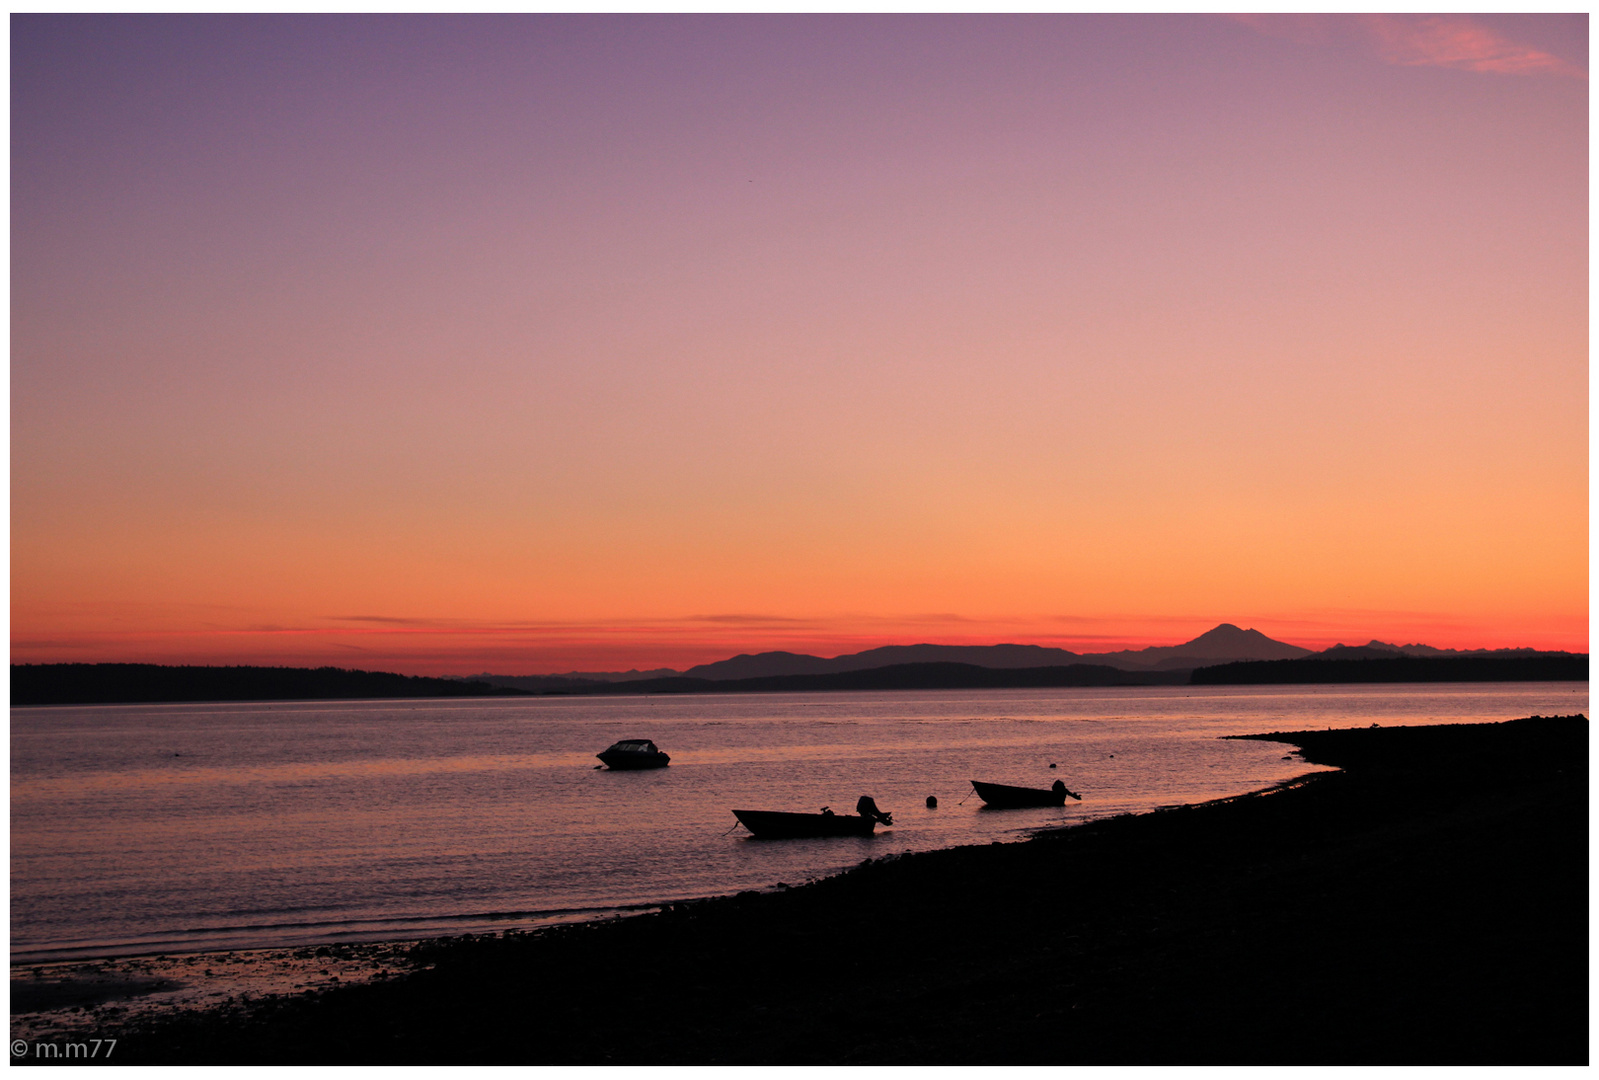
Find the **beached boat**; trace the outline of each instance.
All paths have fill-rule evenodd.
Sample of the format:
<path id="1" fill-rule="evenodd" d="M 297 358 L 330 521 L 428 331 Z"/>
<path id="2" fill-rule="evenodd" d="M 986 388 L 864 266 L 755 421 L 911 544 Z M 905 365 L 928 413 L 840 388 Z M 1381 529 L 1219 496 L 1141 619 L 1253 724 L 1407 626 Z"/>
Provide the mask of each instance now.
<path id="1" fill-rule="evenodd" d="M 612 770 L 631 770 L 661 768 L 669 765 L 670 757 L 657 749 L 652 741 L 645 739 L 620 740 L 596 756 Z"/>
<path id="2" fill-rule="evenodd" d="M 878 819 L 868 816 L 842 815 L 826 810 L 820 813 L 799 813 L 734 809 L 732 813 L 756 837 L 773 839 L 846 836 L 872 836 Z"/>
<path id="3" fill-rule="evenodd" d="M 1048 789 L 1039 789 L 981 782 L 973 780 L 972 785 L 979 796 L 989 807 L 1010 808 L 1049 806 L 1062 806 L 1068 796 L 1080 801 L 1082 796 L 1067 789 L 1063 782 L 1058 780 Z"/>

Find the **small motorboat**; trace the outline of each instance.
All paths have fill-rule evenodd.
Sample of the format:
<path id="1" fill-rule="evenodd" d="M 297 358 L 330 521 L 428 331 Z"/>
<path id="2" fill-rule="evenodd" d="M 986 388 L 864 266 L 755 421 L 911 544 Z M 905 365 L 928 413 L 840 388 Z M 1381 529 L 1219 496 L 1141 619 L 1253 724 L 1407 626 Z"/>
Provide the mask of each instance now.
<path id="1" fill-rule="evenodd" d="M 652 741 L 645 739 L 620 740 L 596 756 L 612 770 L 635 770 L 666 767 L 670 761 L 670 756 L 658 750 Z"/>
<path id="2" fill-rule="evenodd" d="M 856 815 L 839 815 L 824 806 L 819 813 L 803 813 L 733 809 L 734 816 L 757 838 L 783 839 L 842 836 L 872 836 L 877 823 L 892 825 L 891 814 L 880 811 L 870 796 L 862 796 L 858 802 Z"/>
<path id="3" fill-rule="evenodd" d="M 875 819 L 853 815 L 841 815 L 826 811 L 819 813 L 801 813 L 734 809 L 733 813 L 751 834 L 759 838 L 778 839 L 843 836 L 873 836 L 876 823 Z"/>
<path id="4" fill-rule="evenodd" d="M 981 782 L 973 780 L 971 785 L 987 806 L 997 808 L 1011 808 L 1053 806 L 1062 806 L 1068 796 L 1081 801 L 1081 795 L 1067 789 L 1062 781 L 1057 780 L 1047 789 L 1039 789 Z"/>

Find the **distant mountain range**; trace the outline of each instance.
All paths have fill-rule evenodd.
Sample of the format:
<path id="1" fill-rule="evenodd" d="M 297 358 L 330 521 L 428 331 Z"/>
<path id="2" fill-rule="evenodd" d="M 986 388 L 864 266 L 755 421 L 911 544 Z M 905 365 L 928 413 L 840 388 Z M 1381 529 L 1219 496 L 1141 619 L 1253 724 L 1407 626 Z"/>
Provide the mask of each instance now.
<path id="1" fill-rule="evenodd" d="M 1544 651 L 1526 648 L 1488 650 L 1484 649 L 1467 650 L 1441 649 L 1419 644 L 1391 645 L 1374 639 L 1364 646 L 1335 645 L 1307 658 L 1334 660 L 1367 659 L 1389 659 L 1400 656 L 1435 658 L 1458 657 L 1510 658 L 1562 655 L 1571 656 L 1584 654 Z"/>
<path id="2" fill-rule="evenodd" d="M 1184 644 L 1091 655 L 1031 645 L 949 646 L 928 644 L 884 647 L 830 659 L 784 652 L 744 655 L 678 672 L 667 668 L 646 672 L 434 678 L 331 668 L 216 667 L 110 663 L 23 664 L 10 667 L 12 706 L 164 701 L 254 701 L 497 696 L 511 694 L 661 694 L 946 689 L 1404 682 L 1559 681 L 1588 679 L 1588 654 L 1520 649 L 1445 650 L 1422 645 L 1397 646 L 1374 640 L 1363 646 L 1336 645 L 1319 653 L 1271 639 L 1258 632 L 1225 623 Z"/>
<path id="3" fill-rule="evenodd" d="M 596 684 L 680 678 L 719 681 L 839 674 L 913 664 L 958 664 L 993 669 L 1027 669 L 1088 664 L 1131 672 L 1174 672 L 1244 661 L 1390 659 L 1404 656 L 1505 658 L 1559 655 L 1530 649 L 1466 650 L 1438 649 L 1425 645 L 1392 645 L 1374 640 L 1363 646 L 1337 645 L 1319 652 L 1275 640 L 1258 631 L 1224 623 L 1180 645 L 1101 653 L 1076 653 L 1065 649 L 1019 644 L 964 646 L 926 644 L 887 646 L 830 658 L 780 651 L 741 655 L 684 670 L 660 669 L 644 672 L 573 672 L 562 675 L 505 676 L 486 673 L 469 678 L 494 685 L 530 691 L 577 689 Z"/>
<path id="4" fill-rule="evenodd" d="M 717 680 L 797 674 L 830 674 L 910 663 L 960 663 L 989 668 L 1030 668 L 1088 663 L 1128 670 L 1169 670 L 1235 660 L 1294 659 L 1310 655 L 1311 650 L 1272 640 L 1254 629 L 1243 630 L 1231 624 L 1222 624 L 1185 644 L 1086 655 L 1063 649 L 1031 645 L 955 646 L 926 644 L 882 647 L 831 659 L 783 652 L 742 655 L 689 669 L 684 676 Z"/>

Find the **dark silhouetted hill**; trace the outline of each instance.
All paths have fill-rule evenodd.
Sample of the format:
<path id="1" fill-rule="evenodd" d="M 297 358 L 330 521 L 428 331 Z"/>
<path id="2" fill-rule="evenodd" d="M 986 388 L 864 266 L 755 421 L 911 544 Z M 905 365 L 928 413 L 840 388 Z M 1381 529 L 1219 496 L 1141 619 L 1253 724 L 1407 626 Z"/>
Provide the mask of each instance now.
<path id="1" fill-rule="evenodd" d="M 674 679 L 731 681 L 790 676 L 823 676 L 912 664 L 949 663 L 995 669 L 1024 669 L 1089 665 L 1132 671 L 1173 673 L 1237 662 L 1295 660 L 1399 659 L 1406 657 L 1510 659 L 1580 655 L 1525 649 L 1444 650 L 1417 644 L 1395 646 L 1374 640 L 1363 646 L 1336 645 L 1319 653 L 1267 637 L 1261 632 L 1224 623 L 1180 645 L 1101 653 L 1075 653 L 1065 649 L 1023 644 L 968 646 L 926 644 L 886 646 L 831 658 L 781 651 L 739 655 L 679 672 L 670 669 L 618 672 L 570 672 L 563 675 L 478 675 L 476 680 L 537 693 L 584 693 L 605 690 L 605 684 L 627 682 L 639 686 Z"/>
<path id="2" fill-rule="evenodd" d="M 1411 644 L 1401 646 L 1388 644 L 1374 639 L 1363 646 L 1348 646 L 1337 644 L 1306 658 L 1331 660 L 1382 659 L 1406 656 L 1429 658 L 1518 658 L 1583 655 L 1557 651 L 1546 651 L 1527 648 L 1476 649 L 1470 650 L 1440 649 L 1425 645 Z"/>
<path id="3" fill-rule="evenodd" d="M 991 668 L 955 663 L 896 664 L 867 670 L 817 674 L 781 675 L 742 679 L 698 679 L 683 677 L 606 685 L 586 691 L 597 693 L 715 693 L 898 690 L 1096 686 L 1175 685 L 1186 682 L 1188 672 L 1132 672 L 1101 665 L 1078 664 L 1035 668 Z"/>
<path id="4" fill-rule="evenodd" d="M 1160 646 L 1102 654 L 1088 654 L 1083 658 L 1088 661 L 1135 669 L 1190 669 L 1204 665 L 1235 661 L 1293 659 L 1311 655 L 1311 650 L 1274 640 L 1254 629 L 1242 629 L 1230 623 L 1223 623 L 1190 641 L 1174 646 Z"/>
<path id="5" fill-rule="evenodd" d="M 707 680 L 731 680 L 778 676 L 832 674 L 853 669 L 849 662 L 853 657 L 843 656 L 830 659 L 784 651 L 772 651 L 759 654 L 740 654 L 726 660 L 695 666 L 682 673 L 682 677 Z"/>
<path id="6" fill-rule="evenodd" d="M 1588 658 L 1586 654 L 1545 654 L 1520 657 L 1475 656 L 1465 657 L 1426 657 L 1396 656 L 1339 660 L 1314 657 L 1305 659 L 1236 663 L 1200 668 L 1191 673 L 1190 682 L 1194 685 L 1239 685 L 1262 684 L 1548 681 L 1588 680 Z"/>
<path id="7" fill-rule="evenodd" d="M 779 675 L 809 675 L 830 674 L 910 664 L 950 663 L 1000 669 L 1056 667 L 1082 662 L 1080 655 L 1067 650 L 1034 645 L 1004 644 L 989 646 L 918 645 L 887 646 L 829 659 L 786 652 L 769 652 L 755 655 L 743 654 L 726 660 L 694 667 L 683 673 L 686 677 L 710 679 L 740 679 Z"/>
<path id="8" fill-rule="evenodd" d="M 789 675 L 822 675 L 910 664 L 953 663 L 998 669 L 1024 669 L 1088 664 L 1128 670 L 1178 670 L 1229 661 L 1296 658 L 1310 655 L 1310 650 L 1271 639 L 1260 632 L 1225 623 L 1181 645 L 1083 655 L 1063 649 L 1023 644 L 1003 644 L 988 646 L 960 646 L 925 644 L 883 647 L 831 658 L 784 652 L 746 654 L 689 669 L 684 676 L 718 681 Z"/>
<path id="9" fill-rule="evenodd" d="M 11 666 L 11 705 L 16 706 L 113 703 L 505 696 L 523 692 L 484 683 L 326 667 L 314 669 L 281 667 L 228 666 L 176 666 L 106 663 L 102 664 L 27 664 Z"/>
<path id="10" fill-rule="evenodd" d="M 665 668 L 642 670 L 634 669 L 622 672 L 584 672 L 576 671 L 557 673 L 553 677 L 581 683 L 599 681 L 608 682 L 637 680 L 677 676 L 684 673 L 675 669 Z M 484 679 L 495 677 L 485 675 L 471 677 Z"/>
<path id="11" fill-rule="evenodd" d="M 614 682 L 626 682 L 634 680 L 618 678 L 614 679 L 584 678 L 573 676 L 542 675 L 508 676 L 484 674 L 469 677 L 469 681 L 481 682 L 493 686 L 537 694 L 550 693 L 584 693 L 604 688 Z M 664 677 L 656 674 L 655 678 Z"/>

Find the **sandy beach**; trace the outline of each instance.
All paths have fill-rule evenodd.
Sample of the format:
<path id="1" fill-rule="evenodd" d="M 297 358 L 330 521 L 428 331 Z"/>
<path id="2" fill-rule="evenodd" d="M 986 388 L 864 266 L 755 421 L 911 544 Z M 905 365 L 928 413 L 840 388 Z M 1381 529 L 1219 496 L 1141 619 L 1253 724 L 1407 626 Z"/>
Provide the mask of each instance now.
<path id="1" fill-rule="evenodd" d="M 953 849 L 865 863 L 848 873 L 798 888 L 710 900 L 614 921 L 467 939 L 13 968 L 12 1038 L 29 1044 L 18 1063 L 50 1059 L 37 1045 L 114 1037 L 116 1063 L 1017 1064 L 1297 1063 L 1582 1064 L 1587 1062 L 1587 719 L 1567 716 L 1487 724 L 1254 735 L 1301 748 L 1307 760 L 1340 768 L 1265 793 L 1065 828 L 1022 843 Z"/>

